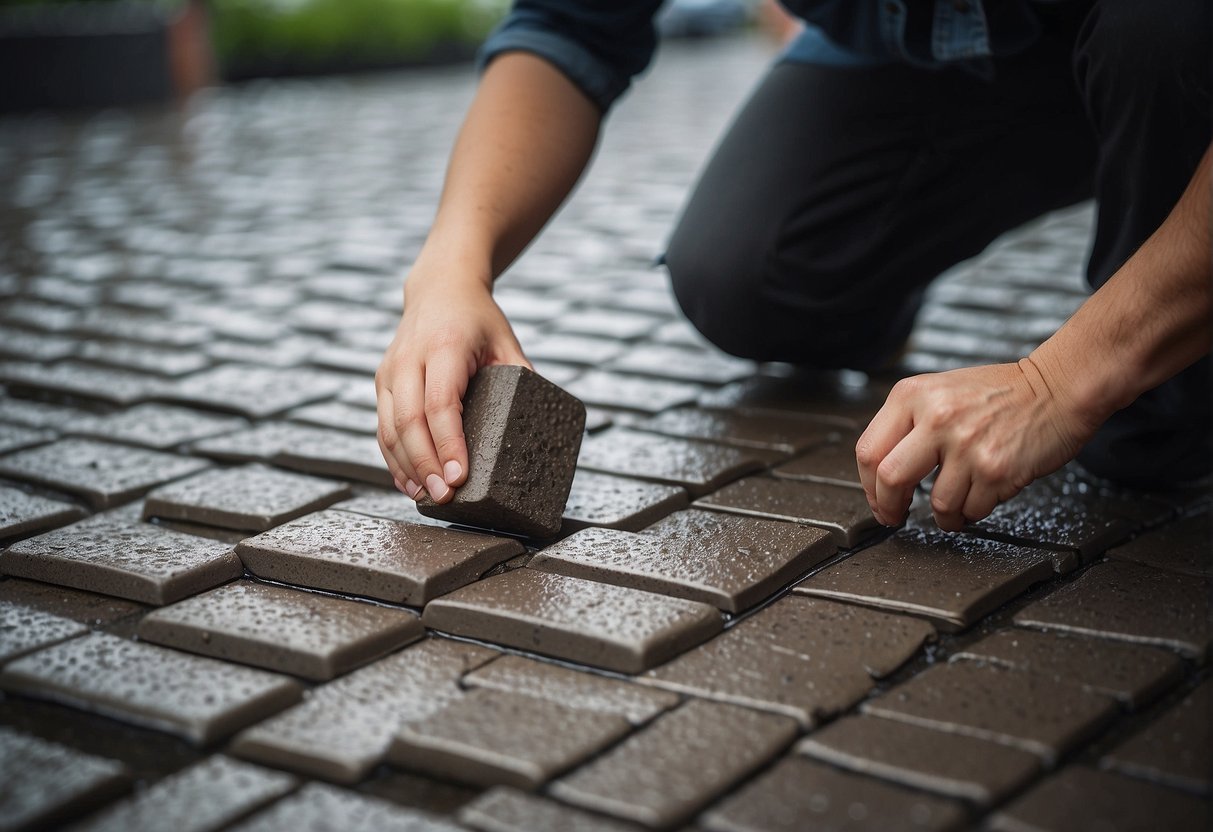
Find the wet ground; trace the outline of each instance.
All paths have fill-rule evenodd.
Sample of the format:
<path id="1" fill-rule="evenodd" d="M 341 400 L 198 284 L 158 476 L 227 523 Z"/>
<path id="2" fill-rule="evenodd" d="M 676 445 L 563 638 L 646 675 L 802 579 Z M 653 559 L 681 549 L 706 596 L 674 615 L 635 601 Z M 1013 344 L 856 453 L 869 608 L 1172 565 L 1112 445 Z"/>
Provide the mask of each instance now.
<path id="1" fill-rule="evenodd" d="M 371 376 L 399 314 L 401 266 L 415 256 L 434 209 L 446 152 L 473 85 L 468 69 L 337 80 L 258 84 L 204 94 L 182 110 L 0 120 L 0 544 L 0 829 L 48 828 L 79 820 L 88 829 L 839 829 L 1207 829 L 1210 816 L 1210 501 L 1207 492 L 1129 493 L 1063 469 L 961 534 L 940 534 L 920 506 L 903 530 L 878 529 L 857 486 L 849 448 L 892 381 L 849 374 L 815 378 L 714 353 L 683 321 L 652 261 L 713 138 L 770 56 L 757 42 L 675 44 L 613 116 L 591 174 L 549 231 L 501 281 L 497 295 L 539 370 L 590 406 L 577 477 L 556 539 L 522 539 L 429 521 L 392 489 L 376 446 Z M 907 373 L 1017 358 L 1046 336 L 1083 298 L 1081 271 L 1093 209 L 1081 205 L 1013 233 L 936 283 L 909 348 Z"/>

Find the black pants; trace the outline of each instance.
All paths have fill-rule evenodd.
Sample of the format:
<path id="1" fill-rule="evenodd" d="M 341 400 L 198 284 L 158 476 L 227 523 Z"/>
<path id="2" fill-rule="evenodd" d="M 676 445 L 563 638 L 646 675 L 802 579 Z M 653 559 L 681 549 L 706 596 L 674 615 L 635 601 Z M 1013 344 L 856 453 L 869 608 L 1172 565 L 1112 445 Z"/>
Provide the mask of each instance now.
<path id="1" fill-rule="evenodd" d="M 1210 3 L 1206 0 L 1075 0 L 1039 6 L 1045 34 L 1030 51 L 996 63 L 990 82 L 959 69 L 929 71 L 899 65 L 845 69 L 783 62 L 774 66 L 726 134 L 691 197 L 665 254 L 676 296 L 688 317 L 707 338 L 734 355 L 826 368 L 872 369 L 892 361 L 905 343 L 927 283 L 948 267 L 979 252 L 1000 234 L 1038 215 L 1095 196 L 1100 211 L 1087 274 L 1092 287 L 1100 287 L 1162 222 L 1181 195 L 1210 140 Z M 1098 474 L 1137 484 L 1164 484 L 1203 476 L 1213 463 L 1210 360 L 1206 358 L 1111 418 L 1083 451 L 1079 461 Z"/>

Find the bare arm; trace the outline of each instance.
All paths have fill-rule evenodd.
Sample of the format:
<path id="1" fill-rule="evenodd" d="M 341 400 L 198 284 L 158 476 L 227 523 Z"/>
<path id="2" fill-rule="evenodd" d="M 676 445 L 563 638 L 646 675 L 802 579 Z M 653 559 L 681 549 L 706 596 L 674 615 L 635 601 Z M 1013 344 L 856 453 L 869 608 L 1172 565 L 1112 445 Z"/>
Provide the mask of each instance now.
<path id="1" fill-rule="evenodd" d="M 982 518 L 1033 480 L 1066 464 L 1109 416 L 1209 352 L 1213 338 L 1213 277 L 1210 203 L 1213 192 L 1213 150 L 1207 150 L 1184 194 L 1163 224 L 1106 284 L 1096 291 L 1058 332 L 1018 364 L 996 365 L 915 377 L 899 383 L 857 444 L 857 461 L 867 497 L 878 520 L 891 526 L 904 520 L 915 485 L 938 465 L 940 469 L 932 493 L 932 505 L 939 527 L 952 530 Z"/>
<path id="2" fill-rule="evenodd" d="M 491 297 L 491 284 L 537 234 L 574 186 L 594 150 L 601 115 L 595 104 L 553 66 L 533 55 L 518 52 L 501 55 L 489 65 L 454 146 L 435 222 L 405 285 L 405 312 L 376 375 L 381 449 L 398 486 L 414 498 L 423 489 L 441 503 L 466 479 L 468 463 L 461 418 L 461 401 L 470 378 L 480 366 L 495 364 L 528 364 L 508 323 Z"/>

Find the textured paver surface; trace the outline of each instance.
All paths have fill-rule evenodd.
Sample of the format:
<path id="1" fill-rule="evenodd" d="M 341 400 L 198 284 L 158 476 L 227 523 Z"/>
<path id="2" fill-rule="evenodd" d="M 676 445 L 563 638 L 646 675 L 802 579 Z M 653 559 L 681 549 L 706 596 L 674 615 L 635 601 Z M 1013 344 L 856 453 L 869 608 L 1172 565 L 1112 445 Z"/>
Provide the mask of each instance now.
<path id="1" fill-rule="evenodd" d="M 395 490 L 378 448 L 374 371 L 400 317 L 400 286 L 432 220 L 449 146 L 475 84 L 471 66 L 218 88 L 175 108 L 0 118 L 0 816 L 0 828 L 305 830 L 699 830 L 1208 829 L 1210 818 L 1209 682 L 1211 545 L 1208 489 L 1134 493 L 1067 466 L 960 534 L 940 534 L 919 501 L 905 531 L 880 529 L 857 486 L 851 450 L 899 374 L 810 373 L 728 357 L 705 342 L 683 317 L 655 258 L 720 129 L 774 54 L 756 39 L 670 44 L 611 118 L 591 172 L 552 226 L 500 280 L 494 294 L 539 373 L 589 406 L 570 496 L 537 527 L 486 532 L 471 514 L 433 520 Z M 1086 203 L 1012 232 L 931 287 L 903 358 L 906 374 L 1022 357 L 1081 304 L 1092 207 Z M 536 438 L 519 420 L 502 439 L 525 451 Z"/>

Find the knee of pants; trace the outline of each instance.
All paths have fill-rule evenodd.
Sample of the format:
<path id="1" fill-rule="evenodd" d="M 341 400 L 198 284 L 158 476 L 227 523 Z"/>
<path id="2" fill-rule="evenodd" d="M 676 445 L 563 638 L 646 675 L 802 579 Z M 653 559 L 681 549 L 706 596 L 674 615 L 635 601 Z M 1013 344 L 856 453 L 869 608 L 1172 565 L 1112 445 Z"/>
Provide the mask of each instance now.
<path id="1" fill-rule="evenodd" d="M 1200 89 L 1208 96 L 1210 49 L 1210 5 L 1208 0 L 1159 0 L 1153 3 L 1134 0 L 1097 0 L 1081 32 L 1076 57 L 1076 69 L 1081 83 L 1092 93 L 1091 84 L 1114 86 L 1104 92 L 1116 95 L 1121 106 L 1132 106 L 1132 91 L 1140 90 L 1148 94 L 1147 103 L 1160 91 L 1178 96 Z"/>

